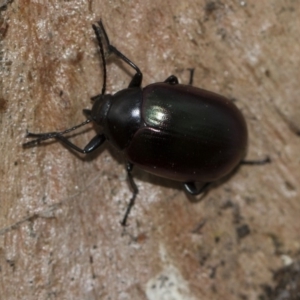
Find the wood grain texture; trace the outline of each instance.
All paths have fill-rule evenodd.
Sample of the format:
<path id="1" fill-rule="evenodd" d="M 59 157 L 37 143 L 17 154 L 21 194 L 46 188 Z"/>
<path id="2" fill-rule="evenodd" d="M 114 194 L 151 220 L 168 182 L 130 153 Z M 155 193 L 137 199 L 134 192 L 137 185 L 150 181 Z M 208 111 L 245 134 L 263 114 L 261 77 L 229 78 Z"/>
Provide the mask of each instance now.
<path id="1" fill-rule="evenodd" d="M 206 1 L 202 0 L 172 1 L 106 1 L 94 0 L 51 1 L 16 0 L 1 2 L 1 41 L 0 150 L 0 294 L 2 299 L 254 299 L 263 294 L 262 285 L 273 286 L 272 273 L 286 264 L 297 260 L 300 252 L 300 200 L 299 193 L 300 171 L 300 87 L 299 83 L 300 73 L 300 6 L 293 0 L 249 1 Z M 92 156 L 84 157 L 74 154 L 58 143 L 53 142 L 26 150 L 22 148 L 26 129 L 36 132 L 62 130 L 84 121 L 81 109 L 91 107 L 89 98 L 101 92 L 102 72 L 99 55 L 91 25 L 102 17 L 112 43 L 138 65 L 144 74 L 144 85 L 164 80 L 171 74 L 178 76 L 181 82 L 187 82 L 189 74 L 185 68 L 195 68 L 194 85 L 232 98 L 245 115 L 249 131 L 249 160 L 271 156 L 272 163 L 262 167 L 242 167 L 231 177 L 211 190 L 202 201 L 194 202 L 182 190 L 180 184 L 154 177 L 136 169 L 134 175 L 140 191 L 127 228 L 123 229 L 120 225 L 130 195 L 122 155 L 107 145 Z M 110 57 L 108 67 L 108 92 L 114 93 L 128 85 L 132 71 L 115 59 Z M 94 128 L 73 138 L 78 145 L 85 145 L 94 134 Z"/>

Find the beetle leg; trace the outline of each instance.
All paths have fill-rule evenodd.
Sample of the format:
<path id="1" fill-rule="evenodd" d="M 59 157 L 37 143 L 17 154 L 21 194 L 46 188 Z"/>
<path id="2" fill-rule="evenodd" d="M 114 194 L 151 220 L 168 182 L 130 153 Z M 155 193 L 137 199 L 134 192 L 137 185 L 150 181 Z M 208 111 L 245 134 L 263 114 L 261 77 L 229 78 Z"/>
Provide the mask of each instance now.
<path id="1" fill-rule="evenodd" d="M 142 79 L 142 73 L 137 73 L 133 76 L 132 80 L 131 80 L 129 85 L 128 88 L 141 87 Z"/>
<path id="2" fill-rule="evenodd" d="M 90 153 L 94 151 L 100 147 L 105 141 L 106 139 L 104 135 L 105 134 L 97 134 L 96 136 L 92 138 L 88 144 L 83 148 L 84 153 Z"/>
<path id="3" fill-rule="evenodd" d="M 53 138 L 57 139 L 65 145 L 78 152 L 85 154 L 92 152 L 102 145 L 105 140 L 105 136 L 102 134 L 97 135 L 82 149 L 77 146 L 71 142 L 59 132 L 54 132 L 39 134 L 32 133 L 28 132 L 26 137 L 37 137 L 37 139 L 23 144 L 23 147 L 28 147 L 33 146 L 40 142 L 40 141 L 48 139 Z"/>
<path id="4" fill-rule="evenodd" d="M 206 191 L 207 189 L 211 184 L 211 182 L 208 182 L 203 185 L 200 189 L 197 189 L 195 183 L 193 182 L 188 182 L 183 184 L 184 185 L 184 189 L 190 194 L 193 195 L 197 195 L 202 193 Z"/>
<path id="5" fill-rule="evenodd" d="M 93 28 L 97 37 L 99 43 L 102 47 L 101 37 L 104 38 L 109 53 L 113 53 L 119 57 L 122 60 L 133 68 L 136 72 L 129 85 L 129 89 L 131 87 L 140 87 L 142 82 L 143 76 L 143 75 L 139 68 L 129 59 L 123 54 L 115 47 L 111 45 L 108 37 L 101 20 L 98 23 L 99 28 L 94 25 L 93 24 Z"/>
<path id="6" fill-rule="evenodd" d="M 109 51 L 113 52 L 116 55 L 122 60 L 132 67 L 136 72 L 136 73 L 133 77 L 128 87 L 130 88 L 133 87 L 141 87 L 143 76 L 143 75 L 139 68 L 130 60 L 118 50 L 118 49 L 111 45 L 108 45 L 109 49 Z"/>
<path id="7" fill-rule="evenodd" d="M 163 82 L 168 83 L 174 85 L 179 84 L 178 79 L 175 75 L 172 75 L 170 76 Z"/>
<path id="8" fill-rule="evenodd" d="M 189 85 L 193 85 L 194 71 L 196 70 L 193 68 L 188 68 L 187 70 L 191 71 L 190 72 L 190 76 Z"/>
<path id="9" fill-rule="evenodd" d="M 133 192 L 133 194 L 127 207 L 125 214 L 121 223 L 122 226 L 126 226 L 127 219 L 131 210 L 131 209 L 134 205 L 136 197 L 138 193 L 138 189 L 133 179 L 132 174 L 131 172 L 133 168 L 133 164 L 128 162 L 127 165 L 126 170 L 127 168 L 127 174 L 130 186 L 132 188 Z"/>
<path id="10" fill-rule="evenodd" d="M 136 72 L 129 85 L 129 87 L 140 87 L 142 82 L 143 76 L 143 75 L 139 68 L 130 60 L 124 55 L 116 48 L 113 46 L 109 44 L 108 47 L 110 52 L 112 52 L 116 55 L 122 60 L 133 68 Z"/>

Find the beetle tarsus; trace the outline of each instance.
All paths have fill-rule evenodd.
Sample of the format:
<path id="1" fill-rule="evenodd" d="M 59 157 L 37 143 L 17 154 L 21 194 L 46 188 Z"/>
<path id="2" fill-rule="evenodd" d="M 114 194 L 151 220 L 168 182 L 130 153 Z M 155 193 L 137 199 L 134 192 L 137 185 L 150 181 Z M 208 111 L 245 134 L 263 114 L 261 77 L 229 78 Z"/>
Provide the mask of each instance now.
<path id="1" fill-rule="evenodd" d="M 102 88 L 101 95 L 104 95 L 105 94 L 106 86 L 106 76 L 107 78 L 106 64 L 104 52 L 104 49 L 101 37 L 101 33 L 102 30 L 105 39 L 106 43 L 110 44 L 109 43 L 108 38 L 103 26 L 101 19 L 98 23 L 101 29 L 100 31 L 98 27 L 93 24 L 92 27 L 94 31 L 99 45 L 101 57 L 103 68 L 103 84 Z"/>
<path id="2" fill-rule="evenodd" d="M 104 44 L 105 42 L 106 46 L 108 49 L 109 51 L 110 42 L 107 34 L 101 19 L 97 22 L 98 28 L 94 23 L 92 26 L 94 30 L 98 40 L 99 41 L 99 38 L 100 37 L 101 40 L 100 43 L 102 43 L 102 37 L 104 40 Z M 98 34 L 99 36 L 98 38 Z M 109 52 L 108 54 L 110 54 Z"/>
<path id="3" fill-rule="evenodd" d="M 42 133 L 36 134 L 38 133 L 32 133 L 28 131 L 26 131 L 26 138 L 37 138 L 35 139 L 23 144 L 22 146 L 25 148 L 27 148 L 38 145 L 42 141 L 53 138 L 59 133 L 57 132 Z"/>
<path id="4" fill-rule="evenodd" d="M 122 226 L 126 226 L 127 224 L 127 220 L 131 210 L 135 203 L 135 200 L 138 193 L 138 189 L 136 184 L 133 179 L 132 174 L 131 172 L 133 168 L 133 164 L 132 164 L 128 162 L 127 165 L 126 170 L 127 168 L 127 174 L 130 186 L 132 188 L 133 192 L 132 198 L 130 200 L 126 210 L 125 214 L 121 223 Z"/>
<path id="5" fill-rule="evenodd" d="M 195 184 L 194 182 L 188 182 L 183 184 L 186 191 L 187 192 L 192 195 L 198 195 L 205 192 L 207 189 L 211 184 L 211 182 L 208 182 L 203 185 L 202 186 L 202 187 L 198 189 Z"/>

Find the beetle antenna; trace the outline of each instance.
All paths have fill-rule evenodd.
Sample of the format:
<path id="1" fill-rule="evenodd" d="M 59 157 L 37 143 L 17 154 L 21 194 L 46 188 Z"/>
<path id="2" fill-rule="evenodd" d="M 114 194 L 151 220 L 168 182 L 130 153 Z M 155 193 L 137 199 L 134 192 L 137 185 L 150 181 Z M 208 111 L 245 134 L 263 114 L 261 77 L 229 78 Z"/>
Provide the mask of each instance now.
<path id="1" fill-rule="evenodd" d="M 106 80 L 107 76 L 106 63 L 102 39 L 101 37 L 103 32 L 103 38 L 104 38 L 107 45 L 109 45 L 109 41 L 103 25 L 101 19 L 98 23 L 99 27 L 93 24 L 92 26 L 96 36 L 100 50 L 103 68 L 103 84 L 101 93 L 102 95 L 105 94 L 106 86 Z"/>
<path id="2" fill-rule="evenodd" d="M 91 121 L 92 120 L 88 119 L 83 122 L 82 123 L 70 128 L 60 132 L 56 132 L 40 133 L 38 134 L 29 132 L 28 130 L 26 133 L 26 138 L 36 137 L 38 139 L 35 139 L 26 143 L 23 144 L 23 147 L 27 148 L 28 147 L 34 146 L 38 144 L 42 141 L 53 138 L 56 138 L 57 136 L 61 136 L 77 129 L 91 122 Z"/>

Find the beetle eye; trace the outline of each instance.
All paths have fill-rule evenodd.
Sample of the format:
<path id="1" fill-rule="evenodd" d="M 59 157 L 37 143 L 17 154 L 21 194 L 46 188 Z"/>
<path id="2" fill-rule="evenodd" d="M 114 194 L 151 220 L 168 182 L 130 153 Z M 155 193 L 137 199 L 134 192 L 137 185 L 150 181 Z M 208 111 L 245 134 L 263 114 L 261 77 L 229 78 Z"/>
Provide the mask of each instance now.
<path id="1" fill-rule="evenodd" d="M 87 109 L 83 109 L 83 112 L 85 116 L 89 118 L 91 115 L 91 110 Z"/>

